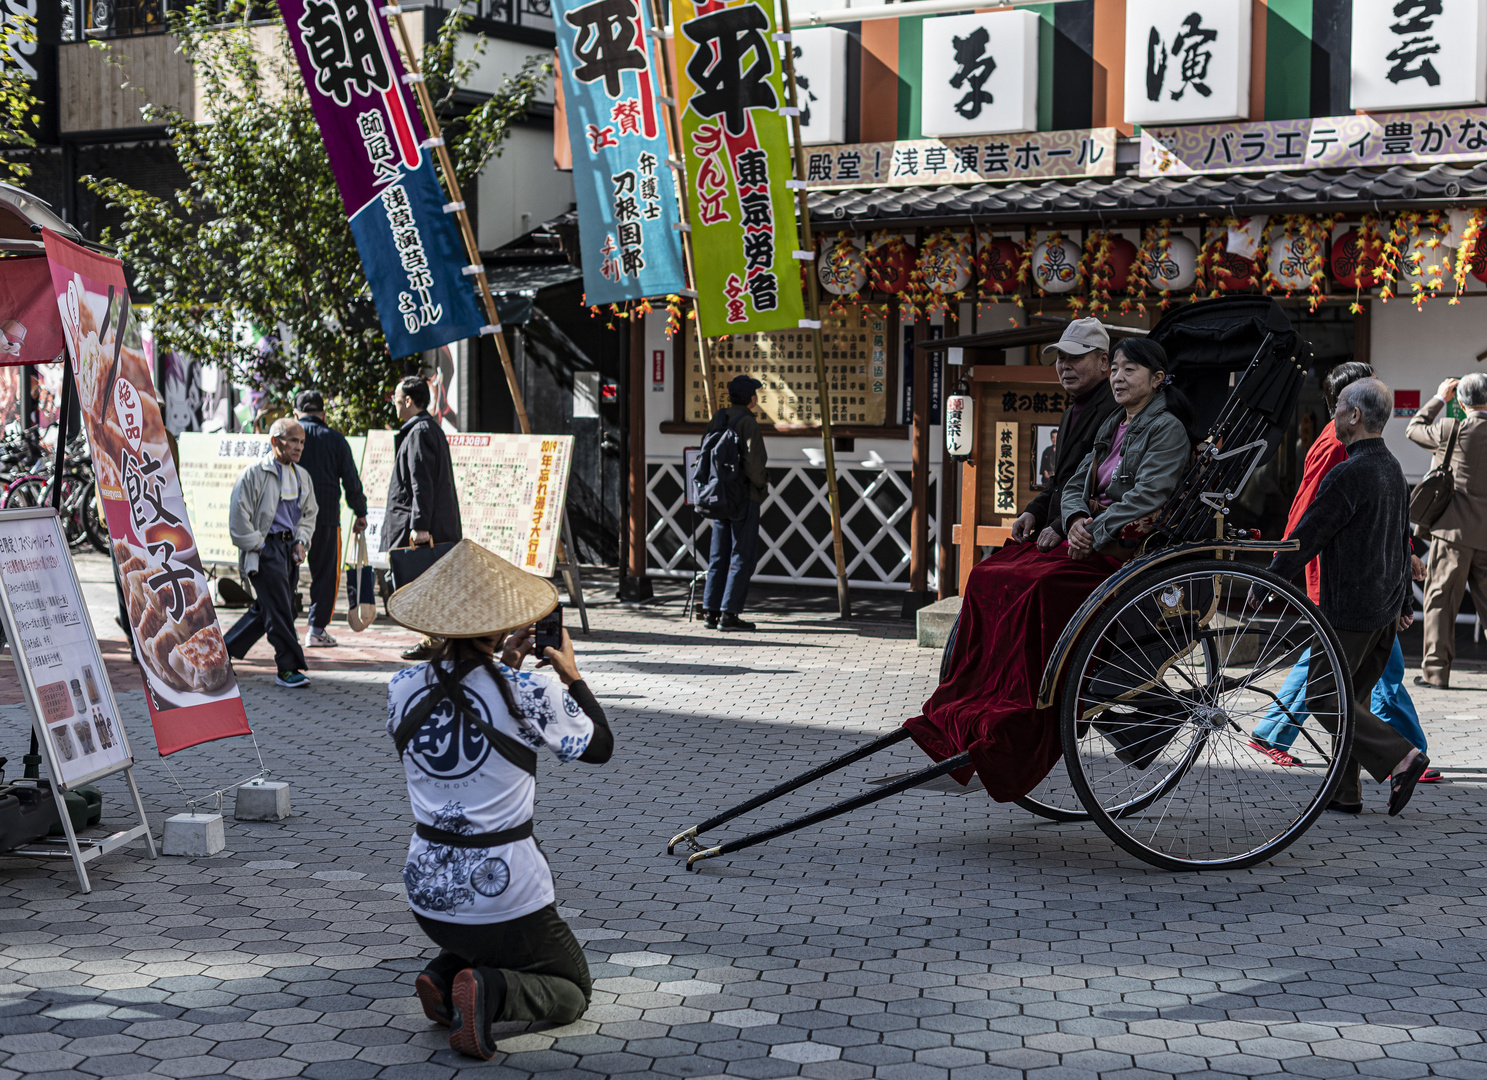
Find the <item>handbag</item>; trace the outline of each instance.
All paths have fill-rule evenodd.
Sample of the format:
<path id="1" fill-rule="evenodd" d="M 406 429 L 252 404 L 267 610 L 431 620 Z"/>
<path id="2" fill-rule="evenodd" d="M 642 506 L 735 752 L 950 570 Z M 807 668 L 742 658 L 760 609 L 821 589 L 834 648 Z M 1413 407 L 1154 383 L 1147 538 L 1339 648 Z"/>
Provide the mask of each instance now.
<path id="1" fill-rule="evenodd" d="M 1411 492 L 1409 503 L 1409 519 L 1412 524 L 1426 530 L 1431 529 L 1451 502 L 1455 489 L 1451 463 L 1460 427 L 1460 421 L 1453 421 L 1442 465 L 1428 472 Z"/>
<path id="2" fill-rule="evenodd" d="M 369 561 L 365 536 L 365 532 L 357 534 L 353 561 L 345 568 L 345 582 L 347 605 L 346 623 L 354 631 L 363 631 L 376 620 L 375 576 Z"/>
<path id="3" fill-rule="evenodd" d="M 401 588 L 414 580 L 432 566 L 440 558 L 456 545 L 451 542 L 392 549 L 388 551 L 389 563 L 394 590 Z"/>

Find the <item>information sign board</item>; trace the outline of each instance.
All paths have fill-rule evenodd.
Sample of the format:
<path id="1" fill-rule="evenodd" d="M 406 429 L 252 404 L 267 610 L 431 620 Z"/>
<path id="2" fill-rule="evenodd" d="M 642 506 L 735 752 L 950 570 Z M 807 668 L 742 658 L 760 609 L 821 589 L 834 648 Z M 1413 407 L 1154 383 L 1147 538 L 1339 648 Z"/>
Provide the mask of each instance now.
<path id="1" fill-rule="evenodd" d="M 41 728 L 56 780 L 64 790 L 107 776 L 134 762 L 112 693 L 58 517 L 50 508 L 20 516 L 14 512 L 0 513 L 0 595 L 8 618 L 7 629 L 23 688 L 30 698 Z"/>

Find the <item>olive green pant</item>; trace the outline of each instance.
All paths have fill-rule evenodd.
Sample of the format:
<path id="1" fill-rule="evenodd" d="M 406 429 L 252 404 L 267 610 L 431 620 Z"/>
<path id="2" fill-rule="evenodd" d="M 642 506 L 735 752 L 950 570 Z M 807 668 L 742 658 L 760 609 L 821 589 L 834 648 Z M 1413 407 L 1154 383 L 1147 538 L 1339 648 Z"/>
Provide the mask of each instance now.
<path id="1" fill-rule="evenodd" d="M 488 988 L 497 974 L 504 981 L 505 995 L 499 1002 L 495 993 L 488 994 L 494 1011 L 490 1021 L 571 1023 L 583 1015 L 591 999 L 592 982 L 584 954 L 574 935 L 553 904 L 527 915 L 500 923 L 478 924 L 442 922 L 413 913 L 422 930 L 443 951 L 426 969 L 438 985 L 447 989 L 457 972 L 473 966 L 486 977 Z"/>

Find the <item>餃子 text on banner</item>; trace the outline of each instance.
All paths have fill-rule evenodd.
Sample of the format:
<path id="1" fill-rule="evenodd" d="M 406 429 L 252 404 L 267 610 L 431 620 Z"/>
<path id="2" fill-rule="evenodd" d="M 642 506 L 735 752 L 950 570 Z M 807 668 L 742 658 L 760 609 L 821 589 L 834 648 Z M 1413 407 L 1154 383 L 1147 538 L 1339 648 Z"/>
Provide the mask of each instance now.
<path id="1" fill-rule="evenodd" d="M 800 271 L 793 255 L 798 246 L 794 199 L 787 183 L 793 176 L 793 159 L 784 108 L 786 104 L 772 7 L 747 0 L 715 0 L 709 3 L 677 0 L 673 9 L 679 105 L 701 332 L 709 336 L 797 327 L 804 314 Z"/>
<path id="2" fill-rule="evenodd" d="M 162 755 L 215 739 L 251 733 L 209 592 L 141 340 L 138 318 L 132 309 L 121 262 L 74 245 L 48 230 L 44 235 L 55 296 L 77 386 L 79 403 L 144 681 L 157 745 Z"/>
<path id="3" fill-rule="evenodd" d="M 669 167 L 667 138 L 659 119 L 653 75 L 654 51 L 646 32 L 650 24 L 644 0 L 556 0 L 553 6 L 576 191 L 586 302 L 595 305 L 682 293 L 685 286 L 674 182 Z"/>
<path id="4" fill-rule="evenodd" d="M 280 0 L 279 6 L 321 132 L 392 357 L 397 358 L 479 334 L 482 324 L 471 279 L 463 275 L 464 252 L 453 217 L 443 212 L 445 200 L 425 138 L 425 130 L 403 82 L 404 68 L 386 22 L 378 13 L 378 0 Z"/>

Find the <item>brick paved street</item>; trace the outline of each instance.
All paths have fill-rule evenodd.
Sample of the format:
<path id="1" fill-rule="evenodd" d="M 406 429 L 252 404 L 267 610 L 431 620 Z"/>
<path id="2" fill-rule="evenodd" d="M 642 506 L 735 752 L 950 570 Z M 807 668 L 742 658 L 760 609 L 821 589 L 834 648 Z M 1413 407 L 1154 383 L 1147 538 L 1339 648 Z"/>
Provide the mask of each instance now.
<path id="1" fill-rule="evenodd" d="M 559 903 L 586 947 L 596 981 L 593 1007 L 566 1029 L 508 1033 L 490 1064 L 459 1058 L 417 1008 L 410 983 L 430 951 L 407 910 L 399 877 L 410 826 L 399 765 L 384 733 L 384 684 L 408 635 L 382 625 L 358 638 L 341 671 L 334 652 L 313 654 L 312 691 L 276 689 L 263 646 L 240 671 L 250 716 L 272 775 L 293 782 L 294 817 L 271 825 L 227 821 L 228 851 L 213 858 L 147 858 L 129 850 L 93 863 L 94 893 L 78 896 L 70 865 L 0 857 L 0 1076 L 403 1078 L 640 1076 L 930 1080 L 941 1078 L 1243 1076 L 1487 1077 L 1487 838 L 1482 827 L 1486 771 L 1420 790 L 1405 816 L 1389 820 L 1378 788 L 1360 819 L 1328 815 L 1273 865 L 1208 876 L 1157 872 L 1119 851 L 1093 826 L 1052 824 L 979 795 L 922 790 L 688 872 L 663 853 L 666 839 L 716 808 L 902 721 L 930 691 L 939 655 L 915 648 L 909 624 L 883 620 L 840 625 L 822 604 L 789 616 L 773 603 L 752 635 L 720 635 L 681 621 L 675 599 L 646 609 L 596 608 L 594 635 L 578 641 L 581 666 L 612 719 L 618 750 L 608 767 L 542 765 L 536 827 L 557 876 Z M 1438 765 L 1486 767 L 1487 675 L 1464 671 L 1455 690 L 1416 696 Z M 112 656 L 153 822 L 186 807 L 153 747 L 140 696 L 117 649 Z M 253 771 L 253 744 L 242 738 L 180 752 L 169 763 L 188 791 L 205 791 Z M 767 823 L 921 762 L 902 746 L 751 819 Z M 3 750 L 18 773 L 25 707 L 0 705 Z M 102 783 L 112 820 L 122 821 L 123 783 Z"/>

